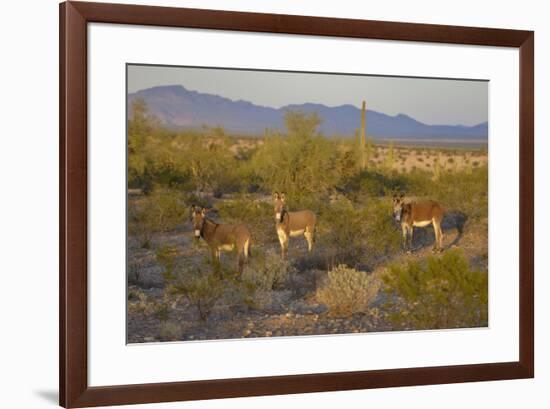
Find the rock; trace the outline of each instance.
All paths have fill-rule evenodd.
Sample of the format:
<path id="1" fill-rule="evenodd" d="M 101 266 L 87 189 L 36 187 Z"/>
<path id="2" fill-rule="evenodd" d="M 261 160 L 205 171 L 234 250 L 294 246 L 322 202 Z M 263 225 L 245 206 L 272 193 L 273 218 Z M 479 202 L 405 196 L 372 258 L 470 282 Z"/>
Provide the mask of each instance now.
<path id="1" fill-rule="evenodd" d="M 249 336 L 252 332 L 250 329 L 245 329 L 243 332 L 243 336 L 245 337 Z"/>

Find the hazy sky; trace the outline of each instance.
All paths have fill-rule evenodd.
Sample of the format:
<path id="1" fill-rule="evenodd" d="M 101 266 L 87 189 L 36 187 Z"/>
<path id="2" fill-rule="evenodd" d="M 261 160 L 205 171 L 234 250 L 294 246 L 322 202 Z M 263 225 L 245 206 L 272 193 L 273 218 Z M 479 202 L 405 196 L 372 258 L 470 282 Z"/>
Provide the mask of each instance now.
<path id="1" fill-rule="evenodd" d="M 185 88 L 203 93 L 215 94 L 234 100 L 246 100 L 258 105 L 280 108 L 285 105 L 309 102 L 333 106 L 349 104 L 361 107 L 361 101 L 365 100 L 369 109 L 392 115 L 403 113 L 427 124 L 474 125 L 488 120 L 488 81 L 480 81 L 435 79 L 334 74 L 319 74 L 198 68 L 128 65 L 128 92 L 132 93 L 139 90 L 161 85 L 183 85 Z"/>

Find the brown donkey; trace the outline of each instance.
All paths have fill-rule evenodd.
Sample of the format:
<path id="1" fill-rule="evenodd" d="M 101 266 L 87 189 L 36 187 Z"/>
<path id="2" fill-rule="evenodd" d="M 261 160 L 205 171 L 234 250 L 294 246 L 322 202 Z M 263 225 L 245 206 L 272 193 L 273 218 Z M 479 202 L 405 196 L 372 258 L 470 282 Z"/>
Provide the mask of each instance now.
<path id="1" fill-rule="evenodd" d="M 245 224 L 228 225 L 216 223 L 206 217 L 207 213 L 209 209 L 204 208 L 200 211 L 196 206 L 192 206 L 192 220 L 196 239 L 203 238 L 210 248 L 213 260 L 219 266 L 221 251 L 230 251 L 237 250 L 239 273 L 242 273 L 244 264 L 250 255 L 250 244 L 251 238 L 249 230 Z"/>
<path id="2" fill-rule="evenodd" d="M 286 207 L 285 194 L 275 192 L 273 196 L 274 202 L 274 208 L 276 224 L 276 229 L 281 247 L 281 253 L 283 258 L 285 258 L 288 248 L 289 237 L 304 235 L 308 245 L 308 251 L 311 252 L 313 248 L 314 236 L 316 221 L 316 216 L 312 211 L 308 210 L 289 212 Z"/>
<path id="3" fill-rule="evenodd" d="M 443 236 L 441 227 L 441 223 L 444 215 L 444 211 L 440 204 L 434 201 L 430 200 L 419 202 L 407 202 L 402 195 L 393 197 L 393 212 L 395 220 L 401 224 L 404 248 L 408 252 L 412 251 L 413 231 L 413 227 L 424 227 L 432 224 L 434 229 L 435 236 L 434 251 L 442 251 L 442 246 Z"/>

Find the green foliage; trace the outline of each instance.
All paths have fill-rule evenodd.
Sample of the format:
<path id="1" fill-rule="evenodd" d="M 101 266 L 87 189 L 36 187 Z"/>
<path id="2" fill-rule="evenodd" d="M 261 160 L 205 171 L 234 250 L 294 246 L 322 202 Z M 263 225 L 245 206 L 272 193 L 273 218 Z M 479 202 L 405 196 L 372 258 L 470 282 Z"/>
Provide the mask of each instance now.
<path id="1" fill-rule="evenodd" d="M 162 274 L 165 280 L 174 279 L 174 273 L 177 266 L 177 257 L 181 254 L 177 247 L 173 246 L 164 245 L 157 248 L 156 253 L 156 260 L 163 268 Z"/>
<path id="2" fill-rule="evenodd" d="M 333 143 L 325 138 L 317 132 L 317 128 L 320 123 L 320 119 L 317 115 L 291 111 L 286 113 L 285 118 L 287 132 L 285 136 L 277 135 L 265 140 L 252 159 L 251 163 L 255 174 L 263 190 L 267 192 L 278 191 L 284 191 L 296 200 L 301 196 L 327 193 L 338 180 L 337 162 Z"/>
<path id="3" fill-rule="evenodd" d="M 271 290 L 284 288 L 291 274 L 296 272 L 295 268 L 291 265 L 289 261 L 281 258 L 280 255 L 274 252 L 268 252 L 263 255 L 256 256 L 251 263 L 244 271 L 242 277 L 243 281 L 250 283 L 257 289 L 271 291 Z"/>
<path id="4" fill-rule="evenodd" d="M 411 261 L 404 265 L 392 265 L 384 277 L 385 290 L 393 301 L 389 302 L 387 306 L 391 312 L 388 317 L 397 327 L 408 329 L 431 329 L 487 326 L 488 316 L 488 273 L 470 269 L 468 262 L 460 250 L 449 250 L 440 257 L 430 256 L 423 262 Z"/>
<path id="5" fill-rule="evenodd" d="M 486 218 L 488 213 L 488 167 L 485 165 L 470 169 L 448 171 L 438 169 L 436 177 L 430 172 L 418 170 L 401 176 L 405 193 L 412 196 L 428 198 L 439 201 L 446 209 L 451 209 L 465 213 L 469 219 L 477 219 Z"/>
<path id="6" fill-rule="evenodd" d="M 271 304 L 272 300 L 273 291 L 283 289 L 287 284 L 291 275 L 296 273 L 296 269 L 287 260 L 283 260 L 280 256 L 274 252 L 268 252 L 264 254 L 259 254 L 252 259 L 250 264 L 247 265 L 242 275 L 242 281 L 239 288 L 243 301 L 249 308 L 256 309 L 261 309 Z"/>
<path id="7" fill-rule="evenodd" d="M 355 270 L 344 265 L 339 265 L 328 273 L 327 281 L 317 290 L 317 300 L 327 306 L 329 310 L 329 314 L 333 316 L 349 316 L 353 314 L 365 312 L 378 293 L 381 284 L 371 275 L 368 275 L 364 272 Z"/>
<path id="8" fill-rule="evenodd" d="M 187 207 L 183 195 L 175 191 L 167 189 L 156 189 L 149 195 L 130 199 L 128 203 L 128 228 L 129 234 L 138 238 L 140 246 L 145 248 L 149 248 L 151 244 L 151 238 L 154 233 L 172 230 L 180 223 L 184 220 L 188 213 Z"/>
<path id="9" fill-rule="evenodd" d="M 220 219 L 227 223 L 236 223 L 245 222 L 248 227 L 253 232 L 252 237 L 253 240 L 252 245 L 256 242 L 266 243 L 267 242 L 276 242 L 275 225 L 273 217 L 273 207 L 271 202 L 259 201 L 249 194 L 238 194 L 233 197 L 220 202 L 216 206 Z"/>
<path id="10" fill-rule="evenodd" d="M 394 251 L 399 248 L 400 236 L 392 221 L 390 208 L 386 200 L 371 200 L 362 207 L 355 206 L 352 201 L 344 197 L 339 197 L 320 218 L 319 227 L 321 237 L 319 240 L 324 248 L 330 266 L 342 263 L 355 264 L 364 263 L 371 264 L 388 252 Z"/>
<path id="11" fill-rule="evenodd" d="M 356 174 L 346 180 L 344 187 L 346 194 L 355 201 L 361 201 L 367 199 L 391 195 L 392 193 L 406 190 L 408 181 L 406 176 L 398 174 L 394 172 L 388 172 L 380 170 L 367 170 Z"/>
<path id="12" fill-rule="evenodd" d="M 145 193 L 150 193 L 154 187 L 153 183 L 163 187 L 172 187 L 181 186 L 188 190 L 209 191 L 221 194 L 240 189 L 239 180 L 233 171 L 238 167 L 238 162 L 230 149 L 231 141 L 221 128 L 210 128 L 206 127 L 200 131 L 192 131 L 172 132 L 162 127 L 156 118 L 148 114 L 144 101 L 138 100 L 133 103 L 132 110 L 132 116 L 128 123 L 128 183 L 129 187 L 141 188 Z"/>
<path id="13" fill-rule="evenodd" d="M 192 305 L 196 308 L 201 320 L 207 320 L 212 310 L 221 296 L 223 291 L 223 286 L 219 277 L 212 273 L 203 272 L 199 269 L 179 268 L 176 272 L 174 278 L 166 289 L 168 296 L 184 297 Z"/>

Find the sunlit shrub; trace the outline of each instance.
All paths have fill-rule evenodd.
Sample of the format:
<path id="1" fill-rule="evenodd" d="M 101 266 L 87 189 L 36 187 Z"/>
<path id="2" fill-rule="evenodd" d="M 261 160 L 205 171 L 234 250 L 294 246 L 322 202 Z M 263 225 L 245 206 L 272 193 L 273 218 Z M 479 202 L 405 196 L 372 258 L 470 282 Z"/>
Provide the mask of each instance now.
<path id="1" fill-rule="evenodd" d="M 466 259 L 460 250 L 449 250 L 441 256 L 431 256 L 421 262 L 415 261 L 410 261 L 404 265 L 392 265 L 384 277 L 385 290 L 389 298 L 387 307 L 390 312 L 388 317 L 397 327 L 407 329 L 428 329 L 474 327 L 486 326 L 488 318 L 488 276 L 486 272 L 476 271 L 470 268 Z"/>
<path id="2" fill-rule="evenodd" d="M 327 306 L 329 310 L 329 314 L 333 316 L 349 316 L 356 313 L 366 312 L 367 308 L 375 298 L 380 288 L 380 284 L 372 275 L 368 275 L 364 272 L 355 270 L 344 265 L 340 265 L 328 272 L 328 279 L 317 291 L 317 300 Z"/>

